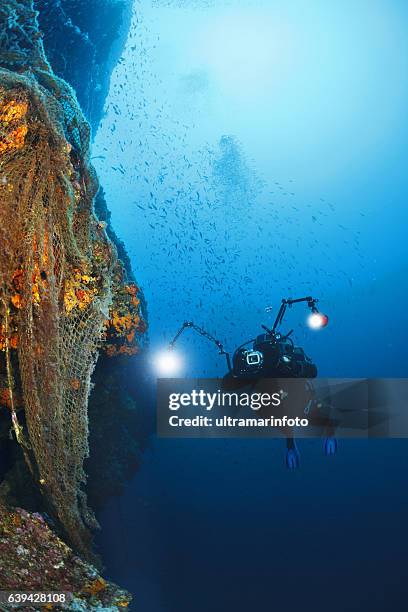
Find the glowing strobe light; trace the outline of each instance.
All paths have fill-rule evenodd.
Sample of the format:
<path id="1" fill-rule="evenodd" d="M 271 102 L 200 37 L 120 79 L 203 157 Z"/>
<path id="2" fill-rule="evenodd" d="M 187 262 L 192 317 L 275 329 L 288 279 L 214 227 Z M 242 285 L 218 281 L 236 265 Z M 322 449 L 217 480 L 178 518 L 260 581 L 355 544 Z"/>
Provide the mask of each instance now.
<path id="1" fill-rule="evenodd" d="M 182 364 L 181 358 L 179 356 L 173 349 L 168 349 L 163 351 L 156 356 L 155 362 L 155 366 L 158 374 L 164 377 L 170 377 L 175 375 L 180 372 Z"/>
<path id="2" fill-rule="evenodd" d="M 328 317 L 325 315 L 317 311 L 312 311 L 307 320 L 307 322 L 308 326 L 312 329 L 320 329 L 327 326 L 328 322 Z"/>

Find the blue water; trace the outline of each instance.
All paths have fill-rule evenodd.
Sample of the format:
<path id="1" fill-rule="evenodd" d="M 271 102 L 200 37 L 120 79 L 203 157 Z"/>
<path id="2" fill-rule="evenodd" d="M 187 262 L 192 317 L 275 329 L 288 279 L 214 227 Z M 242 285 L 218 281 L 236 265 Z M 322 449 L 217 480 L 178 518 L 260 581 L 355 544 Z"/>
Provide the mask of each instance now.
<path id="1" fill-rule="evenodd" d="M 301 306 L 288 315 L 287 326 L 318 365 L 321 376 L 407 376 L 407 200 L 408 4 L 397 0 L 325 1 L 321 0 L 163 1 L 135 2 L 134 18 L 126 48 L 113 76 L 105 116 L 94 139 L 95 164 L 106 191 L 115 229 L 125 242 L 149 305 L 151 353 L 145 358 L 151 379 L 151 407 L 154 411 L 154 372 L 149 360 L 173 336 L 183 319 L 192 319 L 217 335 L 230 349 L 256 334 L 261 324 L 272 322 L 264 307 L 278 306 L 281 298 L 313 294 L 330 318 L 329 328 L 316 334 L 306 328 Z M 100 544 L 109 575 L 135 593 L 135 611 L 164 612 L 275 610 L 404 610 L 407 596 L 407 443 L 403 440 L 342 442 L 337 457 L 325 459 L 319 440 L 302 443 L 302 467 L 298 473 L 286 472 L 282 441 L 208 440 L 153 440 L 142 467 L 122 497 L 111 502 L 103 514 Z M 201 338 L 185 336 L 179 345 L 184 358 L 183 376 L 215 376 L 224 374 L 225 364 Z"/>

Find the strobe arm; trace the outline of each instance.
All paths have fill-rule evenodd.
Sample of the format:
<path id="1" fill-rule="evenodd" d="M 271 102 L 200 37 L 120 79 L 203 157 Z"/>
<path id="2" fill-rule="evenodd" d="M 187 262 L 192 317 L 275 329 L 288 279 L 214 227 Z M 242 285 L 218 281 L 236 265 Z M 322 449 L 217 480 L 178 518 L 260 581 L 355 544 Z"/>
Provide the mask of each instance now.
<path id="1" fill-rule="evenodd" d="M 204 337 L 214 344 L 219 350 L 219 355 L 225 355 L 229 372 L 232 372 L 230 354 L 225 350 L 221 342 L 205 330 L 199 326 L 190 321 L 185 321 L 169 345 L 169 349 L 172 350 L 185 329 L 189 328 L 193 330 L 203 337 Z"/>
<path id="2" fill-rule="evenodd" d="M 283 318 L 288 307 L 290 307 L 294 304 L 302 302 L 307 302 L 308 307 L 314 312 L 318 311 L 317 310 L 316 305 L 318 300 L 310 296 L 300 298 L 292 299 L 291 298 L 283 299 L 272 329 L 273 334 L 282 322 Z M 269 307 L 265 310 L 268 312 L 271 311 L 274 307 Z"/>

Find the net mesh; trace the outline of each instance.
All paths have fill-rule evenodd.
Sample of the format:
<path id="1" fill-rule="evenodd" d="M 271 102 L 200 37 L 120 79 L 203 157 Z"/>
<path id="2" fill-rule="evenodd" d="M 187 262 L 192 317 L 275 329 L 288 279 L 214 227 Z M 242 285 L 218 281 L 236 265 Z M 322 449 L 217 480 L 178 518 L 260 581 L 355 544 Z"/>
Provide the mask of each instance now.
<path id="1" fill-rule="evenodd" d="M 126 282 L 126 276 L 113 244 L 108 240 L 103 223 L 99 222 L 93 211 L 93 200 L 99 186 L 89 159 L 90 130 L 68 85 L 53 74 L 44 57 L 30 2 L 10 1 L 0 7 L 0 31 L 6 32 L 8 39 L 0 44 L 0 254 L 0 347 L 6 374 L 7 399 L 17 439 L 25 449 L 27 459 L 34 457 L 34 470 L 43 489 L 72 543 L 80 550 L 89 550 L 90 528 L 97 525 L 87 504 L 83 486 L 86 480 L 82 464 L 88 453 L 88 429 L 87 406 L 91 385 L 91 377 L 102 341 L 109 338 L 110 354 L 135 352 L 145 327 L 141 313 L 137 286 Z M 18 420 L 15 397 L 21 394 L 28 431 L 23 432 Z"/>

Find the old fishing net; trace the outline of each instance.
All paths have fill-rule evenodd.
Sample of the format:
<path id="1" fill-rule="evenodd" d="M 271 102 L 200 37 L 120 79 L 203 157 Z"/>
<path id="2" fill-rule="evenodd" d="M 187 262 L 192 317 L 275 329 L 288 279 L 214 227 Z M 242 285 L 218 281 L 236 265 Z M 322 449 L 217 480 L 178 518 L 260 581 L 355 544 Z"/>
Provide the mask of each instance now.
<path id="1" fill-rule="evenodd" d="M 15 434 L 38 481 L 71 541 L 80 550 L 87 551 L 90 543 L 89 527 L 95 526 L 95 521 L 87 505 L 83 487 L 86 479 L 82 465 L 88 453 L 88 429 L 87 406 L 91 385 L 91 377 L 102 342 L 107 340 L 108 354 L 133 353 L 144 330 L 137 285 L 127 283 L 124 270 L 102 224 L 94 215 L 93 202 L 98 186 L 89 158 L 89 128 L 68 85 L 53 74 L 44 57 L 31 2 L 11 0 L 0 8 L 0 130 L 0 341 L 5 401 L 10 410 Z M 27 432 L 22 430 L 18 409 L 20 402 L 25 414 Z"/>

